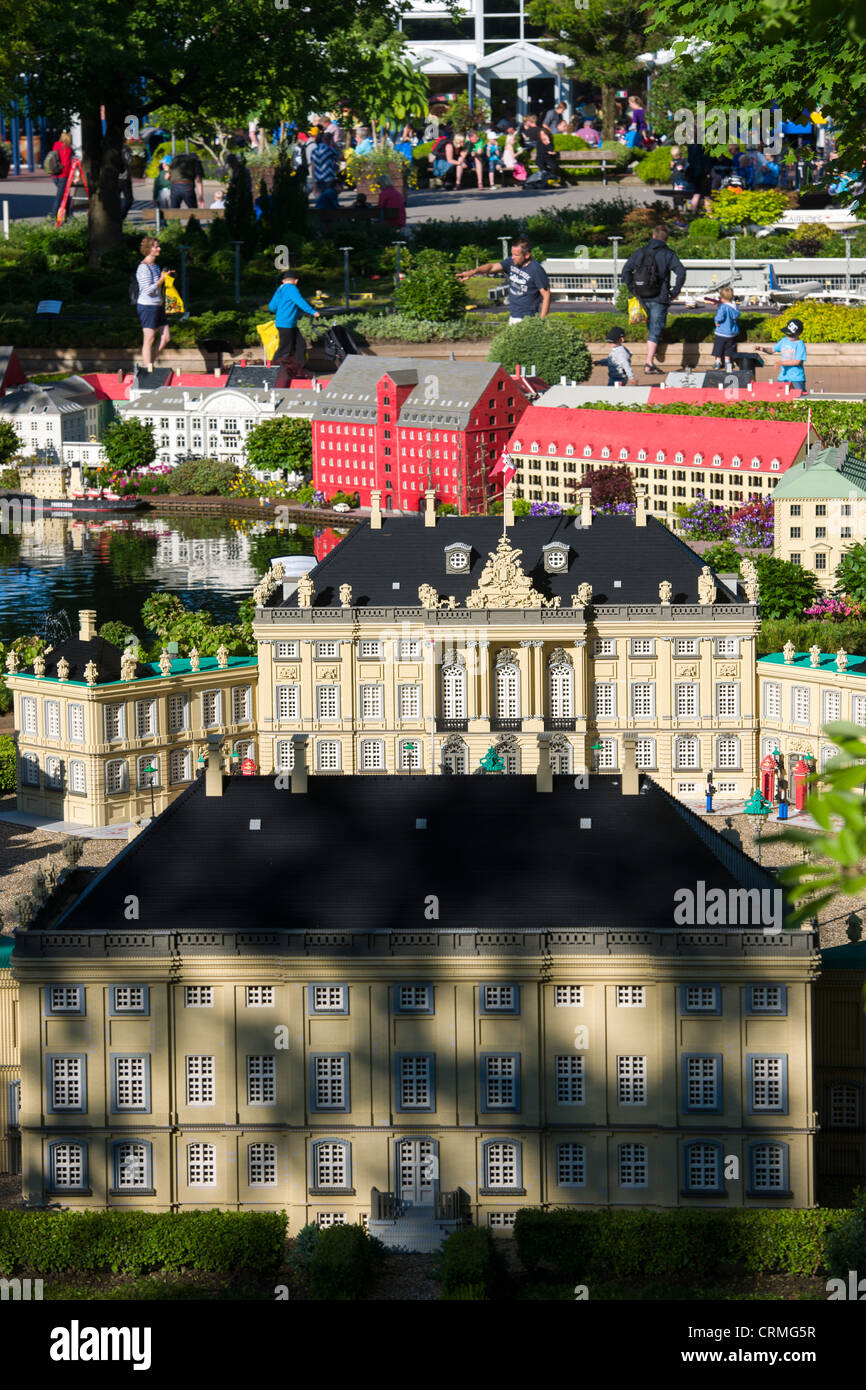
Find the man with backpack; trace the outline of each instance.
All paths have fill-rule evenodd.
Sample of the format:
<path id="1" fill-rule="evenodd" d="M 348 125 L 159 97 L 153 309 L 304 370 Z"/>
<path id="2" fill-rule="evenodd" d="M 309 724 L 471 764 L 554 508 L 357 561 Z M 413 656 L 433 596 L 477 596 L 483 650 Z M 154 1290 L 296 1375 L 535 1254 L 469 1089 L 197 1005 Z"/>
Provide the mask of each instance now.
<path id="1" fill-rule="evenodd" d="M 204 205 L 204 193 L 203 189 L 204 171 L 201 162 L 197 156 L 191 153 L 180 153 L 172 159 L 170 169 L 170 205 L 173 210 L 184 206 L 193 209 Z"/>
<path id="2" fill-rule="evenodd" d="M 51 214 L 51 220 L 55 221 L 61 203 L 71 167 L 73 157 L 71 135 L 67 132 L 63 132 L 55 143 L 44 161 L 43 166 L 53 179 L 56 192 L 54 205 Z M 67 216 L 71 216 L 71 210 L 67 209 Z"/>
<path id="3" fill-rule="evenodd" d="M 673 249 L 667 246 L 668 228 L 664 223 L 654 227 L 650 242 L 633 253 L 626 262 L 621 277 L 630 294 L 638 299 L 647 316 L 648 326 L 647 355 L 644 373 L 659 375 L 663 374 L 654 361 L 659 341 L 665 326 L 670 304 L 678 295 L 686 279 L 686 270 Z M 673 292 L 670 286 L 670 272 L 675 274 Z"/>

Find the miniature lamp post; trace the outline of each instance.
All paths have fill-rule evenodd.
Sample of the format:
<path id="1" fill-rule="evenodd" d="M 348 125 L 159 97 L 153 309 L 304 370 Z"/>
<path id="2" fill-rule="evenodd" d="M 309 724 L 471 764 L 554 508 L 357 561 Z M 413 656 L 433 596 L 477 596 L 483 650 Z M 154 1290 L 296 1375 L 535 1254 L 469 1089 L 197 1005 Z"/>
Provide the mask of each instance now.
<path id="1" fill-rule="evenodd" d="M 203 771 L 206 765 L 206 759 L 203 751 L 199 753 L 197 761 L 198 770 L 199 772 Z"/>
<path id="2" fill-rule="evenodd" d="M 760 790 L 756 788 L 750 797 L 745 803 L 744 810 L 746 814 L 755 818 L 757 826 L 757 843 L 758 863 L 761 864 L 761 830 L 772 807 L 772 803 L 762 796 Z"/>
<path id="3" fill-rule="evenodd" d="M 707 815 L 712 814 L 713 810 L 712 800 L 717 790 L 712 780 L 712 773 L 708 772 L 705 792 L 706 796 L 706 804 L 705 811 Z"/>
<path id="4" fill-rule="evenodd" d="M 150 792 L 152 815 L 152 819 L 155 819 L 154 790 L 155 781 L 157 773 L 157 768 L 155 763 L 150 763 L 147 768 L 148 778 Z"/>
<path id="5" fill-rule="evenodd" d="M 612 302 L 614 309 L 616 306 L 616 301 L 618 290 L 618 247 L 620 242 L 623 238 L 619 236 L 614 236 L 607 239 L 612 243 L 613 269 L 613 281 Z"/>
<path id="6" fill-rule="evenodd" d="M 235 260 L 234 264 L 235 278 L 235 303 L 240 304 L 240 251 L 243 243 L 239 241 L 232 241 L 232 245 L 235 251 Z"/>
<path id="7" fill-rule="evenodd" d="M 230 775 L 237 775 L 240 765 L 240 755 L 236 748 L 231 754 L 230 767 Z"/>
<path id="8" fill-rule="evenodd" d="M 408 756 L 408 772 L 411 777 L 412 765 L 412 760 L 417 750 L 418 745 L 414 742 L 408 742 L 403 745 Z"/>
<path id="9" fill-rule="evenodd" d="M 503 260 L 507 258 L 509 245 L 511 238 L 507 236 L 500 236 L 499 238 L 502 244 L 502 258 Z"/>
<path id="10" fill-rule="evenodd" d="M 395 251 L 395 291 L 399 286 L 401 275 L 400 267 L 401 263 L 401 250 L 406 248 L 407 243 L 399 240 L 394 243 Z"/>

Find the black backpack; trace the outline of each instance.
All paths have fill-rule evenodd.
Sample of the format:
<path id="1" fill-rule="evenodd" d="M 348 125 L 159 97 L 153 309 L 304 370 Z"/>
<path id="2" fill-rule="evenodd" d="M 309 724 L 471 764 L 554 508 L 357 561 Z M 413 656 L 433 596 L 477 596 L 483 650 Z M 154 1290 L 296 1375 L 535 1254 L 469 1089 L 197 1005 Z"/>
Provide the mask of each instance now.
<path id="1" fill-rule="evenodd" d="M 444 157 L 445 148 L 449 142 L 449 136 L 443 135 L 438 137 L 431 147 L 430 154 L 430 159 L 435 159 L 440 157 Z"/>
<path id="2" fill-rule="evenodd" d="M 138 302 L 139 287 L 136 272 L 132 276 L 129 282 L 128 289 L 128 298 L 131 306 L 136 307 Z"/>
<path id="3" fill-rule="evenodd" d="M 642 300 L 651 300 L 657 298 L 664 287 L 667 278 L 659 265 L 657 255 L 651 243 L 642 252 L 631 273 L 631 287 L 636 297 Z"/>

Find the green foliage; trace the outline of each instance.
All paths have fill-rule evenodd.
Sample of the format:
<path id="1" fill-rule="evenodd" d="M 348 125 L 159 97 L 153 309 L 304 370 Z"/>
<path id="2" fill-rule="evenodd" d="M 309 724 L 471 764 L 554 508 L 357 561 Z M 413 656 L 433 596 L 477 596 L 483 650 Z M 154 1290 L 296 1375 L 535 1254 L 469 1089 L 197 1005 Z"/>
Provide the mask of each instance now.
<path id="1" fill-rule="evenodd" d="M 110 533 L 108 543 L 108 561 L 113 576 L 119 583 L 141 582 L 149 578 L 156 554 L 158 543 L 157 536 L 130 530 Z"/>
<path id="2" fill-rule="evenodd" d="M 837 588 L 859 603 L 866 603 L 866 543 L 860 541 L 847 548 L 836 569 L 835 576 Z"/>
<path id="3" fill-rule="evenodd" d="M 97 635 L 110 644 L 122 649 L 124 648 L 126 636 L 134 636 L 134 629 L 129 625 L 119 620 L 111 620 L 101 625 Z"/>
<path id="4" fill-rule="evenodd" d="M 70 1271 L 83 1274 L 98 1271 L 138 1274 L 159 1269 L 174 1271 L 190 1268 L 229 1276 L 239 1270 L 263 1272 L 276 1271 L 282 1259 L 286 1227 L 286 1213 L 195 1211 L 176 1213 L 154 1213 L 128 1210 L 43 1212 L 0 1209 L 0 1274 L 7 1278 L 22 1270 L 41 1275 Z"/>
<path id="5" fill-rule="evenodd" d="M 474 269 L 480 264 L 497 259 L 497 253 L 490 253 L 486 247 L 475 244 L 468 244 L 461 247 L 453 258 L 454 269 L 460 271 L 470 269 Z"/>
<path id="6" fill-rule="evenodd" d="M 511 372 L 519 361 L 526 368 L 534 364 L 538 375 L 549 383 L 558 382 L 562 376 L 577 382 L 588 380 L 592 369 L 592 360 L 588 352 L 578 316 L 556 314 L 543 319 L 532 317 L 502 329 L 492 340 L 487 361 L 502 363 Z"/>
<path id="7" fill-rule="evenodd" d="M 762 619 L 797 617 L 819 596 L 819 587 L 815 574 L 791 562 L 767 555 L 753 556 L 758 576 L 760 589 L 760 608 Z"/>
<path id="8" fill-rule="evenodd" d="M 11 423 L 6 420 L 0 420 L 0 470 L 4 470 L 19 453 L 21 446 L 17 432 Z M 5 474 L 0 476 L 0 486 L 10 487 L 15 485 L 4 481 Z"/>
<path id="9" fill-rule="evenodd" d="M 825 1246 L 828 1234 L 845 1219 L 846 1212 L 826 1209 L 788 1210 L 682 1210 L 656 1211 L 607 1208 L 593 1211 L 523 1209 L 516 1214 L 515 1245 L 523 1265 L 531 1274 L 543 1263 L 560 1276 L 574 1280 L 601 1273 L 610 1277 L 688 1273 L 699 1277 L 727 1273 L 732 1263 L 750 1272 L 769 1271 L 801 1276 L 812 1275 L 826 1267 Z"/>
<path id="10" fill-rule="evenodd" d="M 637 169 L 637 175 L 644 183 L 669 183 L 671 176 L 671 147 L 667 145 L 659 145 L 654 149 L 649 151 L 641 161 Z"/>
<path id="11" fill-rule="evenodd" d="M 444 1243 L 441 1262 L 442 1295 L 454 1297 L 457 1290 L 469 1286 L 482 1291 L 480 1295 L 474 1294 L 468 1296 L 490 1298 L 502 1289 L 503 1273 L 502 1262 L 490 1230 L 486 1227 L 472 1226 L 452 1232 Z"/>
<path id="12" fill-rule="evenodd" d="M 154 592 L 146 599 L 141 610 L 142 621 L 146 629 L 156 633 L 160 640 L 156 650 L 156 657 L 166 642 L 177 642 L 179 655 L 186 657 L 194 646 L 202 656 L 215 656 L 220 646 L 224 645 L 231 656 L 256 654 L 251 633 L 245 625 L 217 624 L 208 610 L 188 610 L 178 595 L 168 592 Z"/>
<path id="13" fill-rule="evenodd" d="M 845 1279 L 847 1284 L 848 1271 L 853 1270 L 859 1271 L 866 1267 L 866 1190 L 861 1189 L 856 1195 L 852 1209 L 846 1213 L 842 1222 L 829 1232 L 826 1243 L 827 1268 L 831 1276 Z"/>
<path id="14" fill-rule="evenodd" d="M 763 619 L 756 640 L 756 651 L 759 656 L 781 651 L 790 639 L 796 650 L 805 653 L 812 645 L 818 645 L 822 652 L 836 652 L 842 646 L 848 653 L 866 655 L 866 624 L 856 619 L 830 620 L 800 618 Z"/>
<path id="15" fill-rule="evenodd" d="M 6 467 L 0 473 L 0 489 L 14 491 L 20 490 L 20 475 L 17 467 Z"/>
<path id="16" fill-rule="evenodd" d="M 863 729 L 856 724 L 840 721 L 826 724 L 822 732 L 840 751 L 815 779 L 828 789 L 809 798 L 808 811 L 824 832 L 816 837 L 814 833 L 793 826 L 774 839 L 808 848 L 810 861 L 786 866 L 778 875 L 796 909 L 785 924 L 792 927 L 814 916 L 839 894 L 857 899 L 866 887 L 866 782 L 866 740 Z M 840 817 L 839 829 L 833 827 Z"/>
<path id="17" fill-rule="evenodd" d="M 718 544 L 707 549 L 703 554 L 703 560 L 715 573 L 740 573 L 741 553 L 730 539 L 726 539 Z"/>
<path id="18" fill-rule="evenodd" d="M 690 238 L 698 240 L 717 240 L 721 234 L 721 224 L 718 219 L 706 218 L 697 218 L 690 224 L 688 234 Z"/>
<path id="19" fill-rule="evenodd" d="M 396 290 L 395 301 L 397 308 L 411 318 L 443 321 L 462 315 L 468 300 L 463 285 L 456 278 L 450 259 L 445 253 L 431 249 L 421 251 L 413 256 L 411 268 Z"/>
<path id="20" fill-rule="evenodd" d="M 1 734 L 0 739 L 0 794 L 16 793 L 16 757 L 15 744 L 10 734 Z"/>
<path id="21" fill-rule="evenodd" d="M 376 1252 L 373 1243 L 362 1226 L 345 1224 L 333 1226 L 321 1231 L 309 1265 L 309 1280 L 312 1297 L 319 1300 L 355 1300 L 363 1295 L 372 1272 Z"/>
<path id="22" fill-rule="evenodd" d="M 441 1297 L 442 1301 L 485 1301 L 487 1297 L 484 1288 L 484 1284 L 473 1284 L 458 1285 L 449 1292 L 442 1292 Z"/>
<path id="23" fill-rule="evenodd" d="M 109 463 L 115 468 L 127 472 L 148 466 L 156 459 L 156 448 L 152 427 L 137 418 L 130 417 L 113 421 L 105 430 L 103 436 L 103 451 Z"/>
<path id="24" fill-rule="evenodd" d="M 195 459 L 181 461 L 168 477 L 171 492 L 176 495 L 229 495 L 232 483 L 238 475 L 237 465 L 229 460 Z"/>
<path id="25" fill-rule="evenodd" d="M 464 134 L 470 130 L 480 131 L 488 128 L 491 118 L 488 106 L 476 96 L 471 106 L 469 102 L 468 95 L 464 93 L 459 93 L 447 107 L 440 119 L 441 126 L 451 124 L 455 132 Z"/>
<path id="26" fill-rule="evenodd" d="M 283 469 L 300 472 L 308 472 L 312 467 L 312 429 L 311 420 L 288 418 L 279 420 L 267 420 L 256 426 L 247 437 L 245 443 L 246 455 L 249 466 L 256 470 L 265 471 Z"/>
<path id="27" fill-rule="evenodd" d="M 746 222 L 753 222 L 762 225 L 768 225 L 776 221 L 781 214 L 788 206 L 788 198 L 784 193 L 771 189 L 738 192 L 730 189 L 722 189 L 710 195 L 714 212 L 723 224 L 742 224 Z"/>

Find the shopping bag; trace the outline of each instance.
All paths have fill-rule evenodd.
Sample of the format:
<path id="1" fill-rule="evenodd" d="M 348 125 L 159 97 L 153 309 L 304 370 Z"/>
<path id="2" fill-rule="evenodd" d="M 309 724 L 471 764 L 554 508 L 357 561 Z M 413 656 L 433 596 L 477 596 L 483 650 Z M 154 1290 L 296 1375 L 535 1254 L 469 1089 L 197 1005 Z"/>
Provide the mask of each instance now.
<path id="1" fill-rule="evenodd" d="M 279 333 L 274 320 L 257 325 L 257 332 L 263 344 L 266 361 L 272 362 L 278 350 L 279 342 Z"/>
<path id="2" fill-rule="evenodd" d="M 638 324 L 644 322 L 647 316 L 645 311 L 636 297 L 629 297 L 628 302 L 628 319 L 630 324 Z"/>
<path id="3" fill-rule="evenodd" d="M 514 177 L 519 183 L 527 179 L 527 171 L 524 165 L 518 161 L 514 165 L 512 171 Z"/>
<path id="4" fill-rule="evenodd" d="M 181 297 L 175 286 L 174 276 L 166 271 L 164 283 L 165 303 L 165 308 L 166 314 L 182 314 L 184 311 L 184 305 Z"/>

